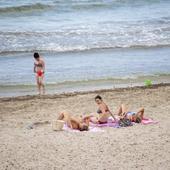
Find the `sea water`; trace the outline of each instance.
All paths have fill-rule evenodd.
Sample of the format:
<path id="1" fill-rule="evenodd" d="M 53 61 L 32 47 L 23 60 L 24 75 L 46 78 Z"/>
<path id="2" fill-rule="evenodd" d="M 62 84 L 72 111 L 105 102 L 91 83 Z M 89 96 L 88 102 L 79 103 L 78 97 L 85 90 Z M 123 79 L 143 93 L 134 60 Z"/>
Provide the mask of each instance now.
<path id="1" fill-rule="evenodd" d="M 33 54 L 35 51 L 40 53 L 46 61 L 46 67 L 45 78 L 47 93 L 76 91 L 129 86 L 144 84 L 145 79 L 150 79 L 155 83 L 170 82 L 170 1 L 166 0 L 104 0 L 31 0 L 24 1 L 17 0 L 2 0 L 0 3 L 0 96 L 6 96 L 36 94 L 35 77 L 33 70 Z"/>

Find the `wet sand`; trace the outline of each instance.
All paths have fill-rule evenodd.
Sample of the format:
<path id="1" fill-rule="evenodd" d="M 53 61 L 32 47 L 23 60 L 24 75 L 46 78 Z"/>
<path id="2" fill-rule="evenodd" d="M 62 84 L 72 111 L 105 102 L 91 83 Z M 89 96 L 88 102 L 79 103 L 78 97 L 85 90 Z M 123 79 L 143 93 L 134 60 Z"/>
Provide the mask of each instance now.
<path id="1" fill-rule="evenodd" d="M 170 169 L 170 84 L 165 85 L 156 85 L 151 88 L 145 88 L 141 87 L 116 89 L 77 93 L 70 93 L 58 95 L 47 95 L 42 97 L 34 96 L 26 96 L 11 98 L 0 98 L 0 169 L 35 169 L 52 170 L 50 169 L 63 170 L 73 170 L 88 169 L 93 170 L 135 169 L 144 169 L 153 170 L 157 169 L 166 170 Z M 104 132 L 80 132 L 76 133 L 72 132 L 57 132 L 53 131 L 50 124 L 40 125 L 29 131 L 26 127 L 31 123 L 39 121 L 51 121 L 55 119 L 60 111 L 67 110 L 76 115 L 83 113 L 95 112 L 97 108 L 94 102 L 94 98 L 97 94 L 101 95 L 105 101 L 109 105 L 111 110 L 115 111 L 121 103 L 125 103 L 131 106 L 133 111 L 140 107 L 144 107 L 146 116 L 160 122 L 158 124 L 148 125 L 136 125 L 131 127 L 118 129 L 114 128 L 104 128 Z"/>

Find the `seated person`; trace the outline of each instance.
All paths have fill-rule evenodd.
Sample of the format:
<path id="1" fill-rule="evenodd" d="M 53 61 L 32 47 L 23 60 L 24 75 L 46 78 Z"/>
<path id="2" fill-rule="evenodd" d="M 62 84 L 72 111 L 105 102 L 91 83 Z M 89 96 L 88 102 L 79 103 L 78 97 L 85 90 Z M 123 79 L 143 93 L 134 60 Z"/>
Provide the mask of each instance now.
<path id="1" fill-rule="evenodd" d="M 128 110 L 128 107 L 123 104 L 119 107 L 118 114 L 119 117 L 120 115 L 120 119 L 125 117 L 131 121 L 131 122 L 140 123 L 141 123 L 142 120 L 144 115 L 144 108 L 139 109 L 137 112 L 133 112 Z"/>
<path id="2" fill-rule="evenodd" d="M 93 123 L 107 123 L 109 117 L 112 116 L 114 119 L 115 121 L 115 118 L 104 101 L 103 100 L 101 96 L 97 95 L 95 98 L 95 102 L 97 103 L 98 107 L 97 114 L 95 113 L 91 114 L 90 119 Z"/>
<path id="3" fill-rule="evenodd" d="M 71 116 L 71 114 L 67 112 L 61 112 L 58 118 L 58 120 L 64 120 L 66 122 L 67 126 L 73 129 L 76 129 L 82 131 L 88 131 L 89 123 L 88 119 L 84 119 L 84 122 L 82 118 L 75 117 Z"/>

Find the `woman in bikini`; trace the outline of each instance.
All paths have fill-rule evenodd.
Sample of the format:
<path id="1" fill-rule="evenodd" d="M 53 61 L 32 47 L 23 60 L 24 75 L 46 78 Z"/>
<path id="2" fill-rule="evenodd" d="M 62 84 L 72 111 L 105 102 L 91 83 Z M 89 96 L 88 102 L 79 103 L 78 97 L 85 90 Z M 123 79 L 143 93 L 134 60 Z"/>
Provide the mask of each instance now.
<path id="1" fill-rule="evenodd" d="M 44 78 L 45 68 L 45 64 L 44 60 L 40 57 L 38 53 L 34 53 L 34 60 L 35 58 L 34 67 L 34 73 L 36 73 L 36 78 L 38 89 L 40 96 L 43 92 L 44 95 L 45 93 L 45 88 L 43 80 Z M 42 90 L 42 93 L 41 92 Z"/>
<path id="2" fill-rule="evenodd" d="M 71 114 L 65 111 L 63 112 L 61 112 L 57 120 L 64 120 L 68 127 L 70 127 L 70 128 L 82 131 L 88 131 L 89 123 L 89 119 L 87 118 L 83 118 L 82 120 L 82 117 L 75 117 L 71 116 Z"/>
<path id="3" fill-rule="evenodd" d="M 95 113 L 91 114 L 90 116 L 90 120 L 94 123 L 98 123 L 102 124 L 103 123 L 107 123 L 109 117 L 111 116 L 115 119 L 113 120 L 116 120 L 114 116 L 107 105 L 103 100 L 101 96 L 97 95 L 95 98 L 95 101 L 98 106 L 97 114 Z"/>
<path id="4" fill-rule="evenodd" d="M 125 117 L 131 121 L 131 122 L 140 123 L 141 123 L 142 120 L 144 115 L 144 108 L 141 108 L 136 112 L 129 111 L 128 107 L 126 105 L 122 104 L 119 108 L 118 113 L 118 117 L 119 115 L 120 119 Z"/>

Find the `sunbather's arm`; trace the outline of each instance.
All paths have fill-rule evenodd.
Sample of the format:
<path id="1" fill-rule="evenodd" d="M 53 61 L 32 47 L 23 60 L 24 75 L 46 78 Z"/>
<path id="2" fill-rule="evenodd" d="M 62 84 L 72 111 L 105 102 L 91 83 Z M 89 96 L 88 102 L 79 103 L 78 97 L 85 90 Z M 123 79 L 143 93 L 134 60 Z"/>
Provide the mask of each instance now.
<path id="1" fill-rule="evenodd" d="M 45 72 L 45 63 L 43 59 L 42 61 L 42 67 L 44 74 Z"/>
<path id="2" fill-rule="evenodd" d="M 36 73 L 36 66 L 34 62 L 34 65 L 33 72 Z"/>
<path id="3" fill-rule="evenodd" d="M 112 112 L 110 112 L 110 114 L 115 121 L 117 120 Z"/>

